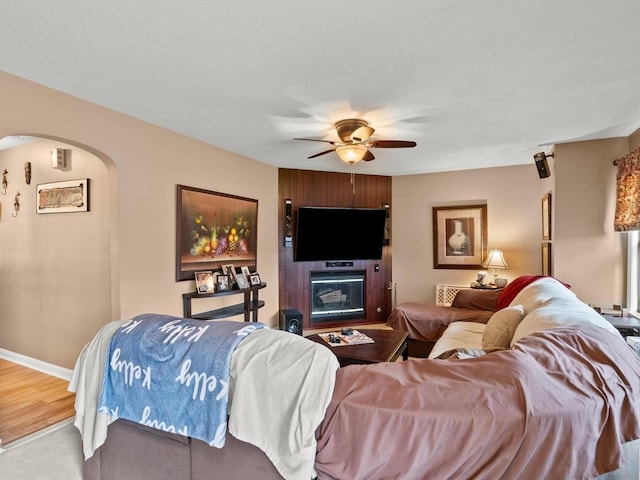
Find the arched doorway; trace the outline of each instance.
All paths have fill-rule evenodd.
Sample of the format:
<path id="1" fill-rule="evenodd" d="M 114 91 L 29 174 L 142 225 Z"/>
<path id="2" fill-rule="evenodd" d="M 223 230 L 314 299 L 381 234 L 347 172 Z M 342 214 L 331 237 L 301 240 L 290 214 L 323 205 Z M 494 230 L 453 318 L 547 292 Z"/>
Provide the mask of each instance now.
<path id="1" fill-rule="evenodd" d="M 3 312 L 0 322 L 0 349 L 66 369 L 72 369 L 82 346 L 89 341 L 101 326 L 119 316 L 119 290 L 116 255 L 118 250 L 117 210 L 117 176 L 113 162 L 103 154 L 69 140 L 30 135 L 32 141 L 0 151 L 0 172 L 7 171 L 7 186 L 5 194 L 0 196 L 0 302 Z M 37 213 L 37 186 L 78 179 L 88 179 L 89 211 L 74 213 Z M 68 162 L 64 168 L 51 168 L 51 151 L 55 148 L 66 149 Z M 31 178 L 27 184 L 25 162 L 30 162 Z M 18 192 L 19 210 L 14 209 L 15 198 Z"/>

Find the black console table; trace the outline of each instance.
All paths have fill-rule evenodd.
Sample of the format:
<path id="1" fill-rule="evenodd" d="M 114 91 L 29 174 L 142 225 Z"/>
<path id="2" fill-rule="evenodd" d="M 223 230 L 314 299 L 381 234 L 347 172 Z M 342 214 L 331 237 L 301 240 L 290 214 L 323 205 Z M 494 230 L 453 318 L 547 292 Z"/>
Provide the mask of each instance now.
<path id="1" fill-rule="evenodd" d="M 196 292 L 190 292 L 182 294 L 183 298 L 183 317 L 206 320 L 220 319 L 237 315 L 244 314 L 244 322 L 258 322 L 258 309 L 264 306 L 265 302 L 258 299 L 258 290 L 266 287 L 266 283 L 262 282 L 261 284 L 242 289 L 235 289 L 227 291 L 200 294 Z M 192 314 L 191 301 L 196 298 L 204 298 L 217 297 L 242 294 L 244 298 L 243 303 L 228 306 L 196 314 Z"/>
<path id="2" fill-rule="evenodd" d="M 634 317 L 628 316 L 615 316 L 607 314 L 601 315 L 608 321 L 620 332 L 623 337 L 639 335 L 640 333 L 640 320 Z"/>

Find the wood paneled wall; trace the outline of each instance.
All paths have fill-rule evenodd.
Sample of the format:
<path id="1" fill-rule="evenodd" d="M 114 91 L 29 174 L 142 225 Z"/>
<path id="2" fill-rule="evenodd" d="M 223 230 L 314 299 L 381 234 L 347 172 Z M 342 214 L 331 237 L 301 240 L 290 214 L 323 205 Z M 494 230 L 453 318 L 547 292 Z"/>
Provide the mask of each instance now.
<path id="1" fill-rule="evenodd" d="M 391 271 L 392 261 L 391 252 L 392 238 L 389 246 L 384 246 L 382 260 L 353 261 L 353 267 L 327 267 L 325 262 L 293 262 L 293 247 L 284 247 L 284 209 L 285 199 L 292 199 L 292 209 L 293 233 L 295 235 L 297 208 L 303 206 L 340 207 L 357 208 L 380 208 L 385 204 L 390 205 L 390 220 L 392 221 L 391 191 L 392 185 L 391 177 L 367 175 L 355 175 L 355 194 L 353 191 L 349 174 L 289 169 L 279 169 L 279 176 L 279 283 L 279 297 L 280 309 L 297 309 L 303 314 L 303 328 L 307 329 L 312 327 L 310 320 L 310 271 L 323 271 L 364 270 L 366 278 L 366 318 L 351 320 L 344 323 L 385 323 L 390 313 L 392 305 L 392 291 L 387 288 L 391 281 Z M 335 232 L 328 228 L 325 237 L 320 241 L 339 242 L 347 242 L 352 241 L 348 232 Z M 313 328 L 340 326 L 342 321 L 314 323 Z M 380 268 L 376 272 L 376 264 Z"/>

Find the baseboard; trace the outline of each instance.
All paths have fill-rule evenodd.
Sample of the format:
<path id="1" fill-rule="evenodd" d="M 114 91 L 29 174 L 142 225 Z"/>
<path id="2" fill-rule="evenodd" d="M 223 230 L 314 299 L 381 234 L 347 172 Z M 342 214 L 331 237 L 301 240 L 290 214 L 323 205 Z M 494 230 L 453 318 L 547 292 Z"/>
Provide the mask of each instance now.
<path id="1" fill-rule="evenodd" d="M 60 429 L 66 426 L 74 423 L 75 417 L 71 417 L 61 421 L 18 439 L 11 442 L 4 446 L 4 449 L 0 451 L 8 451 L 28 443 L 41 437 L 47 434 Z"/>
<path id="2" fill-rule="evenodd" d="M 0 348 L 0 358 L 7 360 L 12 362 L 44 373 L 70 382 L 72 375 L 72 370 L 55 365 L 36 359 Z"/>

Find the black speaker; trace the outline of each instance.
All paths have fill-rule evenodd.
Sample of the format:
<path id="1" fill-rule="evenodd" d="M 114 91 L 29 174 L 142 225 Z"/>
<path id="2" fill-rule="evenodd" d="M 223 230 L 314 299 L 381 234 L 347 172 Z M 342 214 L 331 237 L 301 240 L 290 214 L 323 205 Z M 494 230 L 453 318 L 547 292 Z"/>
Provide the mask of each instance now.
<path id="1" fill-rule="evenodd" d="M 293 309 L 286 309 L 284 310 L 280 310 L 279 314 L 280 322 L 280 329 L 292 333 L 297 334 L 302 336 L 303 332 L 303 317 L 301 312 L 297 310 Z"/>
<path id="2" fill-rule="evenodd" d="M 284 212 L 284 247 L 292 247 L 292 199 L 285 199 Z"/>
<path id="3" fill-rule="evenodd" d="M 548 164 L 547 160 L 547 156 L 543 151 L 538 153 L 534 154 L 534 160 L 537 168 L 538 174 L 541 179 L 549 177 L 550 173 Z M 551 156 L 553 155 L 548 155 Z"/>

